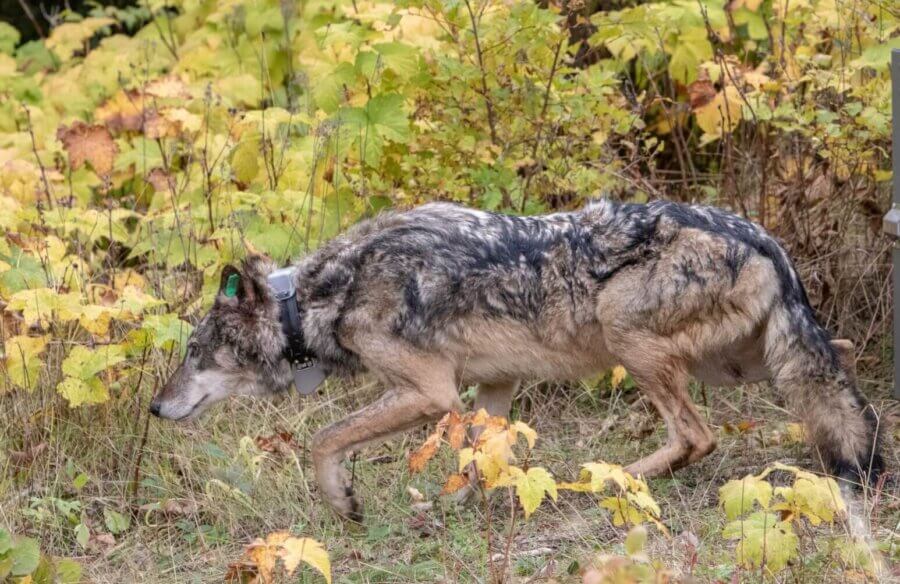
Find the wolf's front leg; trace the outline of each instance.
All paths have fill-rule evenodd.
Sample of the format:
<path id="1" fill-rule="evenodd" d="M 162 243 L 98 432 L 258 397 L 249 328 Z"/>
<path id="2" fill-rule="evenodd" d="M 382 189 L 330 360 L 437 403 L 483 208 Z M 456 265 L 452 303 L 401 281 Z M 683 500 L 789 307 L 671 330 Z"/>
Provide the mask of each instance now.
<path id="1" fill-rule="evenodd" d="M 506 380 L 487 383 L 479 383 L 473 407 L 473 411 L 485 410 L 491 416 L 509 417 L 511 407 L 515 394 L 519 387 L 519 380 Z M 452 499 L 459 504 L 466 504 L 474 502 L 481 491 L 478 484 L 479 478 L 473 462 L 466 471 L 469 483 L 452 495 Z M 472 426 L 468 434 L 468 442 L 473 446 L 484 429 L 483 426 Z"/>
<path id="2" fill-rule="evenodd" d="M 350 415 L 346 418 L 319 431 L 313 438 L 312 453 L 318 485 L 328 503 L 342 516 L 358 522 L 362 521 L 362 508 L 355 496 L 347 472 L 341 465 L 347 453 L 386 440 L 392 435 L 438 418 L 450 410 L 460 410 L 461 406 L 451 367 L 427 358 L 417 362 L 403 361 L 407 367 L 403 373 L 382 368 L 379 374 L 392 387 L 376 401 Z"/>

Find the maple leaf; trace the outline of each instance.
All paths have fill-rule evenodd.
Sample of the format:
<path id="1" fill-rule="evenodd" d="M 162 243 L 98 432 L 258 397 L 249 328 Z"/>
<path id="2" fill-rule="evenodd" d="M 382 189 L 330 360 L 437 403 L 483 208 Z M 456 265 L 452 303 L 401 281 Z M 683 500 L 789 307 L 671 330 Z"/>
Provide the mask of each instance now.
<path id="1" fill-rule="evenodd" d="M 6 370 L 13 384 L 30 390 L 34 389 L 42 364 L 39 356 L 44 350 L 50 338 L 48 334 L 39 337 L 19 336 L 11 337 L 4 342 L 5 347 L 4 362 Z"/>
<path id="2" fill-rule="evenodd" d="M 179 131 L 178 125 L 159 113 L 156 109 L 146 112 L 142 128 L 145 136 L 151 139 L 157 139 L 177 136 Z"/>
<path id="3" fill-rule="evenodd" d="M 601 493 L 606 489 L 606 481 L 611 481 L 617 485 L 621 491 L 625 491 L 630 489 L 641 490 L 647 486 L 634 478 L 619 465 L 597 462 L 583 463 L 578 482 L 561 484 L 560 488 L 573 491 Z"/>
<path id="4" fill-rule="evenodd" d="M 106 345 L 91 349 L 81 345 L 76 345 L 62 363 L 62 371 L 65 377 L 57 386 L 57 390 L 69 403 L 69 407 L 76 407 L 83 404 L 97 404 L 106 402 L 109 398 L 108 389 L 102 379 L 98 378 L 99 373 L 125 360 L 125 352 L 123 347 L 119 345 Z"/>
<path id="5" fill-rule="evenodd" d="M 43 326 L 47 325 L 55 318 L 65 322 L 76 319 L 82 314 L 81 296 L 76 293 L 59 293 L 49 288 L 35 288 L 28 290 L 23 290 L 14 294 L 9 298 L 7 310 L 17 310 L 22 311 L 25 322 L 39 324 Z"/>
<path id="6" fill-rule="evenodd" d="M 723 536 L 728 539 L 738 540 L 737 553 L 738 561 L 748 568 L 758 568 L 764 565 L 771 572 L 778 572 L 791 560 L 797 556 L 799 540 L 790 523 L 779 519 L 777 515 L 763 511 L 758 511 L 744 519 L 733 521 L 725 526 Z"/>
<path id="7" fill-rule="evenodd" d="M 184 108 L 166 108 L 160 112 L 163 117 L 170 122 L 177 125 L 182 132 L 195 133 L 201 129 L 203 121 L 201 117 L 191 112 Z"/>
<path id="8" fill-rule="evenodd" d="M 265 540 L 258 538 L 248 546 L 245 554 L 246 558 L 253 562 L 256 566 L 260 578 L 264 584 L 268 584 L 274 582 L 274 572 L 278 558 L 278 554 L 281 544 L 291 536 L 288 532 L 283 531 L 269 534 Z"/>
<path id="9" fill-rule="evenodd" d="M 46 42 L 46 47 L 54 52 L 57 57 L 64 62 L 73 58 L 75 52 L 84 47 L 85 43 L 100 29 L 117 24 L 114 19 L 106 17 L 90 17 L 77 22 L 71 22 L 60 24 L 52 30 Z"/>
<path id="10" fill-rule="evenodd" d="M 553 500 L 557 500 L 557 485 L 551 474 L 546 469 L 539 467 L 532 467 L 526 472 L 519 468 L 511 466 L 495 480 L 488 484 L 490 488 L 509 486 L 515 487 L 517 495 L 527 518 L 539 507 L 547 493 Z"/>
<path id="11" fill-rule="evenodd" d="M 771 485 L 759 476 L 747 475 L 742 479 L 729 481 L 719 489 L 719 495 L 720 503 L 729 519 L 734 519 L 746 513 L 752 509 L 754 500 L 758 502 L 764 509 L 768 508 L 772 495 L 773 490 Z"/>
<path id="12" fill-rule="evenodd" d="M 509 431 L 511 439 L 510 442 L 514 443 L 519 435 L 524 436 L 527 444 L 530 449 L 533 449 L 535 445 L 538 433 L 525 423 L 520 421 L 517 421 L 509 425 Z"/>
<path id="13" fill-rule="evenodd" d="M 168 99 L 183 99 L 191 97 L 190 93 L 187 86 L 182 79 L 171 75 L 158 78 L 149 82 L 144 88 L 144 94 L 153 97 Z"/>
<path id="14" fill-rule="evenodd" d="M 449 412 L 447 420 L 447 441 L 451 448 L 455 450 L 459 450 L 465 442 L 466 436 L 466 424 L 463 418 L 456 412 Z"/>
<path id="15" fill-rule="evenodd" d="M 291 577 L 301 563 L 306 563 L 320 572 L 329 584 L 332 580 L 330 562 L 327 552 L 319 542 L 309 538 L 295 538 L 285 531 L 279 531 L 268 535 L 265 540 L 258 538 L 247 547 L 244 554 L 244 562 L 232 565 L 235 576 L 239 578 L 244 574 L 257 575 L 264 584 L 275 582 L 275 571 L 279 558 L 283 562 L 286 574 Z"/>
<path id="16" fill-rule="evenodd" d="M 694 110 L 707 105 L 715 98 L 717 92 L 705 69 L 702 69 L 699 78 L 687 86 L 690 106 Z"/>
<path id="17" fill-rule="evenodd" d="M 144 117 L 144 97 L 141 92 L 133 90 L 120 90 L 95 111 L 94 115 L 95 119 L 104 123 L 112 132 L 129 131 L 138 131 L 142 128 Z"/>
<path id="18" fill-rule="evenodd" d="M 288 576 L 293 574 L 301 562 L 305 563 L 319 571 L 324 577 L 326 581 L 330 584 L 332 580 L 330 562 L 328 554 L 322 545 L 314 539 L 289 537 L 281 543 L 281 548 L 278 554 L 284 563 Z"/>
<path id="19" fill-rule="evenodd" d="M 773 510 L 785 510 L 806 517 L 812 525 L 818 525 L 823 521 L 830 523 L 834 521 L 835 515 L 846 510 L 846 506 L 837 483 L 831 477 L 820 477 L 804 471 L 803 475 L 797 477 L 792 487 L 779 487 L 774 492 L 785 501 L 772 506 Z"/>
<path id="20" fill-rule="evenodd" d="M 693 110 L 697 124 L 707 136 L 703 137 L 708 141 L 720 138 L 724 132 L 731 132 L 738 124 L 742 117 L 742 106 L 743 102 L 739 92 L 734 86 L 728 85 L 723 90 L 718 92 L 709 102 Z"/>
<path id="21" fill-rule="evenodd" d="M 439 495 L 446 495 L 454 493 L 467 486 L 470 482 L 469 478 L 463 474 L 454 473 L 449 476 Z"/>
<path id="22" fill-rule="evenodd" d="M 69 156 L 69 164 L 71 169 L 76 170 L 82 166 L 85 162 L 89 162 L 97 175 L 107 175 L 112 171 L 114 162 L 119 150 L 108 129 L 101 125 L 89 125 L 76 120 L 70 127 L 60 126 L 57 132 L 57 137 L 63 144 Z"/>
<path id="23" fill-rule="evenodd" d="M 429 460 L 435 455 L 440 444 L 444 429 L 440 428 L 432 433 L 418 449 L 410 453 L 408 461 L 409 470 L 413 473 L 422 471 Z"/>

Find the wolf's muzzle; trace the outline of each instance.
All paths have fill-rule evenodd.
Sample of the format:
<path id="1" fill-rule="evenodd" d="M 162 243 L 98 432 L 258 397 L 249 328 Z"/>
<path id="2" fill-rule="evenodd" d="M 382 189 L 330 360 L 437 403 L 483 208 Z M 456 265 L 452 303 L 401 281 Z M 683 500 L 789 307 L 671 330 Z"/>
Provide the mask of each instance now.
<path id="1" fill-rule="evenodd" d="M 151 402 L 149 409 L 151 414 L 155 416 L 160 417 L 161 404 L 159 400 L 153 399 Z"/>

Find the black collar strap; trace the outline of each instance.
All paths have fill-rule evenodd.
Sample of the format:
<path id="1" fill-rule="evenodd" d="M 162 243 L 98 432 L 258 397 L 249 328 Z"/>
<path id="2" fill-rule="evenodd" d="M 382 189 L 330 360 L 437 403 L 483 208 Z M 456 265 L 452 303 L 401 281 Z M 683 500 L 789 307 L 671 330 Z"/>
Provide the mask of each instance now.
<path id="1" fill-rule="evenodd" d="M 279 304 L 279 317 L 287 342 L 284 352 L 284 356 L 291 364 L 295 387 L 301 395 L 309 395 L 315 392 L 328 375 L 315 357 L 308 349 L 305 342 L 302 326 L 302 319 L 294 285 L 294 270 L 290 268 L 282 268 L 269 275 L 267 281 L 270 288 Z"/>

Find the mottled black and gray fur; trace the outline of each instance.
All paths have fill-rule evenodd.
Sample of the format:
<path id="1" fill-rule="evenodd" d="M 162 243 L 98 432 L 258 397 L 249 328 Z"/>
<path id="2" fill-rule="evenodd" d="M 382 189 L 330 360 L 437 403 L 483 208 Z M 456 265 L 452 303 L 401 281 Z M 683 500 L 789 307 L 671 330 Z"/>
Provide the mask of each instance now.
<path id="1" fill-rule="evenodd" d="M 579 211 L 532 217 L 505 216 L 439 202 L 366 220 L 300 261 L 296 267 L 296 282 L 308 347 L 334 374 L 347 376 L 370 369 L 391 388 L 380 401 L 320 434 L 317 468 L 325 495 L 342 513 L 353 514 L 354 504 L 336 479 L 335 460 L 351 449 L 461 406 L 455 393 L 460 384 L 480 383 L 486 405 L 503 415 L 517 380 L 525 377 L 570 378 L 589 375 L 619 362 L 626 367 L 657 408 L 670 431 L 667 445 L 628 468 L 636 473 L 656 474 L 697 460 L 715 447 L 715 438 L 691 403 L 685 387 L 690 376 L 721 386 L 771 379 L 807 423 L 818 456 L 839 477 L 875 477 L 882 467 L 874 413 L 858 390 L 841 346 L 818 324 L 792 263 L 782 247 L 759 226 L 716 208 L 657 202 L 641 206 L 600 200 Z M 290 373 L 280 356 L 284 341 L 264 281 L 274 266 L 259 258 L 246 262 L 240 299 L 219 298 L 191 343 L 229 348 L 230 355 L 217 357 L 230 373 L 229 385 L 247 384 L 254 393 L 283 390 L 290 384 Z M 363 424 L 383 426 L 350 438 Z M 159 402 L 165 404 L 180 392 L 173 390 Z"/>

